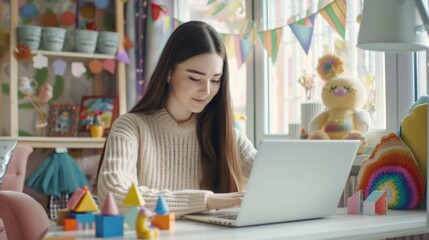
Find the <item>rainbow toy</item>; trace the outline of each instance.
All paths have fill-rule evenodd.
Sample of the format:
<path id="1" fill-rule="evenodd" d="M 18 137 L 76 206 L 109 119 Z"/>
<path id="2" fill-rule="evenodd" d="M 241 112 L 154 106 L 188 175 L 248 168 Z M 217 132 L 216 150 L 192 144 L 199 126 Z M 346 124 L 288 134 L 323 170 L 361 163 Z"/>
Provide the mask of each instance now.
<path id="1" fill-rule="evenodd" d="M 385 191 L 387 195 L 387 200 L 388 208 L 393 209 L 412 209 L 417 207 L 423 198 L 425 190 L 425 181 L 418 165 L 412 153 L 407 145 L 402 140 L 399 136 L 394 133 L 390 133 L 382 138 L 380 143 L 374 149 L 369 157 L 362 162 L 362 166 L 358 178 L 358 183 L 357 190 L 362 190 L 364 200 L 374 191 Z"/>

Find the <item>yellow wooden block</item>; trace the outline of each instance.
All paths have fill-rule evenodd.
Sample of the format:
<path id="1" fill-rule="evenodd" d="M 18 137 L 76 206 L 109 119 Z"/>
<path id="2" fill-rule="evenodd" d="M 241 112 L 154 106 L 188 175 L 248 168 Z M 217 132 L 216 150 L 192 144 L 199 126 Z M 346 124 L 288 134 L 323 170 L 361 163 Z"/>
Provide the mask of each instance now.
<path id="1" fill-rule="evenodd" d="M 423 175 L 426 180 L 427 178 L 427 148 L 428 118 L 427 114 L 428 108 L 428 103 L 417 106 L 412 110 L 410 114 L 405 117 L 402 122 L 401 137 L 410 149 L 419 165 Z"/>
<path id="2" fill-rule="evenodd" d="M 124 200 L 123 201 L 123 206 L 144 206 L 145 203 L 141 195 L 138 191 L 136 184 L 133 182 Z"/>
<path id="3" fill-rule="evenodd" d="M 93 212 L 98 211 L 98 208 L 90 192 L 91 191 L 86 191 L 86 192 L 77 206 L 74 211 L 77 212 Z"/>

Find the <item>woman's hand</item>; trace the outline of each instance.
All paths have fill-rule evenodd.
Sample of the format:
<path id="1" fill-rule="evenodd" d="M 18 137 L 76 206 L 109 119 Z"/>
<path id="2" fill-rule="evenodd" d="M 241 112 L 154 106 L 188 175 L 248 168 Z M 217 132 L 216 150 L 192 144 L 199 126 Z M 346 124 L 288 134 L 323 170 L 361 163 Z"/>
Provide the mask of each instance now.
<path id="1" fill-rule="evenodd" d="M 207 197 L 207 205 L 208 209 L 212 210 L 213 209 L 221 209 L 226 208 L 239 207 L 241 204 L 243 198 L 244 192 L 235 192 L 231 193 L 223 193 L 209 194 Z"/>

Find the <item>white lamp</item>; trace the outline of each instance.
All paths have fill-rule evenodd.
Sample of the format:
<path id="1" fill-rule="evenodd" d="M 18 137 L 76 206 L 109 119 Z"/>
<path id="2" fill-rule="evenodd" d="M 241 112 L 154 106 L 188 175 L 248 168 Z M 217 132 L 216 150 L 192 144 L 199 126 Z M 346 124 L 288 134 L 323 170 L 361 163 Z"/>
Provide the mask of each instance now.
<path id="1" fill-rule="evenodd" d="M 429 39 L 426 31 L 429 23 L 428 15 L 421 0 L 366 0 L 364 3 L 357 46 L 359 48 L 367 50 L 389 52 L 407 52 L 429 50 Z"/>
<path id="2" fill-rule="evenodd" d="M 360 29 L 357 46 L 362 49 L 375 51 L 390 52 L 409 52 L 427 50 L 429 49 L 429 41 L 427 31 L 429 31 L 429 17 L 422 0 L 365 0 L 364 3 Z M 427 183 L 426 190 L 426 210 L 427 220 L 426 224 L 429 228 L 429 186 Z M 427 168 L 427 176 L 429 176 L 429 168 Z"/>

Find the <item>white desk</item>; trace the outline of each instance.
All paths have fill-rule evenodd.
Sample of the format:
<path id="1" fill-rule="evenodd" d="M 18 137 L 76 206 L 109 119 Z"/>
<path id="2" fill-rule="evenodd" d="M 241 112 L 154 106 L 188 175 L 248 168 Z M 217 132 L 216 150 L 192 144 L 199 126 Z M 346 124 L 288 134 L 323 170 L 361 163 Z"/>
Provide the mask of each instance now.
<path id="1" fill-rule="evenodd" d="M 266 225 L 240 228 L 233 228 L 181 220 L 176 221 L 175 230 L 162 230 L 160 239 L 179 240 L 198 240 L 219 239 L 224 240 L 243 239 L 247 240 L 258 239 L 367 239 L 376 239 L 399 236 L 428 233 L 429 229 L 426 229 L 426 215 L 425 211 L 399 211 L 389 210 L 386 216 L 350 215 L 346 214 L 346 209 L 340 208 L 335 216 L 319 219 Z M 47 239 L 60 239 L 60 237 L 67 237 L 65 239 L 96 239 L 93 231 L 65 232 L 52 230 L 46 235 Z M 136 239 L 136 235 L 134 231 L 127 230 L 123 238 L 118 239 Z"/>

